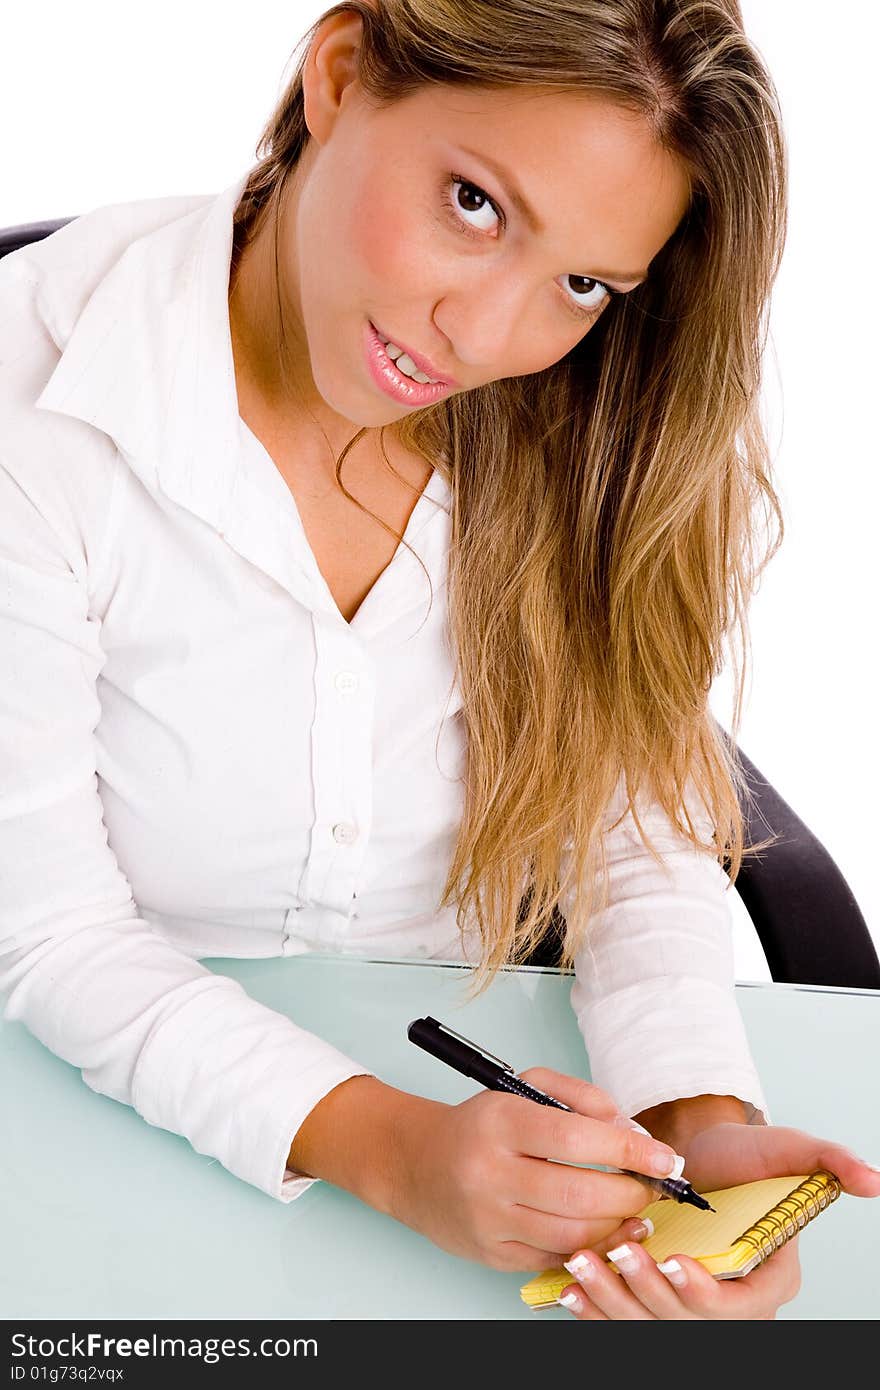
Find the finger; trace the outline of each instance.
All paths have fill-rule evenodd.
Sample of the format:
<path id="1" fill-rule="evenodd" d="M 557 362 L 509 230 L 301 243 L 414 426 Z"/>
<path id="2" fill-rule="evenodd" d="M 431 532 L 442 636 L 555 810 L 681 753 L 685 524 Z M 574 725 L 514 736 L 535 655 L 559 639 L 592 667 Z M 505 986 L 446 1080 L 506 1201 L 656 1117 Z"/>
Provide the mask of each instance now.
<path id="1" fill-rule="evenodd" d="M 597 1315 L 610 1320 L 653 1320 L 659 1318 L 674 1318 L 680 1315 L 681 1306 L 668 1287 L 657 1291 L 665 1296 L 655 1300 L 657 1309 L 649 1307 L 605 1259 L 588 1250 L 581 1250 L 564 1264 L 575 1280 L 574 1290 L 585 1296 L 596 1313 L 591 1313 L 590 1309 L 565 1301 L 572 1311 L 578 1308 L 579 1316 L 596 1320 Z M 656 1266 L 644 1252 L 640 1251 L 646 1269 L 651 1265 L 661 1286 L 665 1281 L 656 1272 Z M 572 1286 L 567 1286 L 559 1296 L 562 1302 L 571 1291 Z M 622 1249 L 632 1251 L 639 1247 L 623 1245 Z"/>
<path id="2" fill-rule="evenodd" d="M 532 1067 L 518 1074 L 523 1081 L 569 1106 L 577 1112 L 595 1118 L 611 1121 L 620 1114 L 619 1107 L 607 1092 L 585 1080 L 544 1067 Z"/>
<path id="3" fill-rule="evenodd" d="M 591 1168 L 583 1168 L 563 1163 L 549 1163 L 540 1158 L 520 1157 L 516 1173 L 517 1188 L 514 1200 L 539 1211 L 579 1221 L 593 1218 L 619 1223 L 637 1215 L 658 1197 L 651 1187 L 626 1174 L 610 1173 Z"/>
<path id="4" fill-rule="evenodd" d="M 596 1242 L 589 1242 L 589 1247 L 599 1256 L 604 1257 L 611 1250 L 623 1244 L 640 1243 L 654 1233 L 653 1223 L 647 1218 L 632 1217 L 623 1222 L 605 1237 Z"/>
<path id="5" fill-rule="evenodd" d="M 775 1316 L 779 1307 L 795 1298 L 800 1290 L 802 1281 L 798 1242 L 799 1238 L 795 1236 L 744 1278 L 724 1282 L 737 1286 L 736 1294 L 740 1299 L 740 1306 L 746 1311 L 736 1312 L 732 1316 L 760 1319 Z"/>
<path id="6" fill-rule="evenodd" d="M 598 1309 L 612 1320 L 693 1320 L 702 1315 L 691 1309 L 678 1295 L 678 1291 L 660 1271 L 655 1261 L 634 1242 L 625 1242 L 609 1251 L 605 1260 L 592 1251 L 581 1250 L 564 1265 Z"/>
<path id="7" fill-rule="evenodd" d="M 526 1155 L 571 1164 L 600 1164 L 660 1177 L 682 1172 L 683 1162 L 672 1148 L 634 1129 L 583 1115 L 536 1105 L 524 1098 L 509 1094 L 495 1093 L 494 1101 L 501 1128 L 499 1136 L 511 1150 Z"/>
<path id="8" fill-rule="evenodd" d="M 579 1221 L 568 1220 L 523 1206 L 514 1206 L 509 1209 L 506 1228 L 501 1231 L 502 1238 L 557 1252 L 552 1262 L 557 1266 L 570 1258 L 571 1252 L 583 1247 L 604 1251 L 626 1240 L 636 1243 L 648 1234 L 645 1224 L 633 1218 L 623 1223 L 613 1220 L 590 1219 Z"/>
<path id="9" fill-rule="evenodd" d="M 497 1241 L 492 1248 L 491 1257 L 487 1256 L 485 1261 L 489 1266 L 498 1270 L 509 1272 L 534 1273 L 538 1271 L 558 1269 L 561 1263 L 561 1257 L 559 1252 L 532 1245 L 515 1239 Z"/>
<path id="10" fill-rule="evenodd" d="M 610 1320 L 606 1314 L 600 1311 L 579 1285 L 574 1282 L 561 1291 L 558 1297 L 557 1302 L 566 1308 L 576 1319 L 589 1321 L 604 1320 Z"/>
<path id="11" fill-rule="evenodd" d="M 789 1174 L 810 1173 L 823 1169 L 831 1172 L 838 1178 L 844 1191 L 852 1195 L 863 1197 L 880 1196 L 880 1170 L 856 1155 L 846 1147 L 792 1128 L 772 1127 L 773 1147 L 766 1155 L 762 1176 L 784 1176 Z"/>
<path id="12" fill-rule="evenodd" d="M 800 1287 L 800 1270 L 796 1238 L 744 1278 L 733 1280 L 716 1280 L 701 1263 L 683 1255 L 673 1255 L 659 1265 L 632 1240 L 608 1251 L 618 1272 L 611 1277 L 624 1285 L 643 1311 L 637 1314 L 623 1291 L 609 1282 L 608 1274 L 612 1267 L 593 1251 L 583 1249 L 563 1263 L 598 1310 L 611 1319 L 651 1316 L 664 1320 L 765 1320 L 774 1318 L 778 1308 L 795 1297 Z"/>
<path id="13" fill-rule="evenodd" d="M 654 1232 L 653 1222 L 636 1217 L 628 1219 L 597 1239 L 582 1239 L 571 1248 L 575 1253 L 582 1248 L 592 1250 L 599 1258 L 604 1258 L 609 1251 L 622 1245 L 640 1243 Z M 561 1264 L 571 1260 L 572 1254 L 564 1254 Z"/>
<path id="14" fill-rule="evenodd" d="M 784 1267 L 768 1270 L 757 1280 L 752 1279 L 758 1270 L 740 1279 L 716 1280 L 699 1262 L 677 1253 L 663 1261 L 656 1269 L 672 1283 L 680 1303 L 695 1317 L 714 1320 L 761 1320 L 773 1318 L 780 1305 L 794 1297 L 799 1285 L 798 1279 L 792 1280 Z"/>
<path id="15" fill-rule="evenodd" d="M 843 1146 L 816 1139 L 816 1157 L 814 1163 L 808 1167 L 811 1172 L 821 1168 L 832 1172 L 839 1180 L 844 1190 L 851 1195 L 867 1198 L 880 1196 L 880 1170 L 857 1156 L 850 1150 Z"/>
<path id="16" fill-rule="evenodd" d="M 680 1254 L 673 1255 L 656 1266 L 646 1252 L 633 1245 L 629 1246 L 624 1257 L 611 1251 L 615 1263 L 635 1295 L 659 1317 L 694 1318 L 709 1320 L 762 1320 L 774 1317 L 779 1307 L 795 1296 L 801 1284 L 796 1240 L 791 1240 L 788 1245 L 747 1276 L 739 1279 L 716 1280 L 700 1262 Z M 661 1284 L 661 1279 L 667 1280 L 675 1296 L 672 1304 Z M 679 1311 L 666 1311 L 673 1306 Z"/>
<path id="17" fill-rule="evenodd" d="M 613 1230 L 619 1229 L 615 1221 L 589 1220 L 575 1222 L 524 1207 L 514 1207 L 509 1210 L 504 1228 L 501 1233 L 504 1239 L 554 1252 L 549 1263 L 557 1268 L 570 1257 L 571 1252 L 583 1246 L 588 1247 L 607 1238 Z"/>

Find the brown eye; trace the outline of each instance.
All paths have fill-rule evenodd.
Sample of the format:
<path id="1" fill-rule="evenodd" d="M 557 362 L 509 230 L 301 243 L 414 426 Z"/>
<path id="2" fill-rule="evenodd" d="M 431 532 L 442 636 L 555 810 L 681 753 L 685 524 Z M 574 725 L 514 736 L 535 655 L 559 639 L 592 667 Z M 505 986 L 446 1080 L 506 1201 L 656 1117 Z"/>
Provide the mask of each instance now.
<path id="1" fill-rule="evenodd" d="M 588 277 L 570 275 L 568 280 L 580 282 L 572 287 L 579 291 L 577 292 L 589 293 L 599 282 Z"/>
<path id="2" fill-rule="evenodd" d="M 453 206 L 459 214 L 465 215 L 467 226 L 479 231 L 492 231 L 496 221 L 500 223 L 500 216 L 492 201 L 484 191 L 472 183 L 453 177 L 452 188 Z M 482 221 L 472 220 L 480 217 Z"/>
<path id="3" fill-rule="evenodd" d="M 603 283 L 593 278 L 570 274 L 563 278 L 570 283 L 568 287 L 576 292 L 570 297 L 575 308 L 591 313 L 601 307 L 605 299 L 609 297 L 609 290 Z"/>
<path id="4" fill-rule="evenodd" d="M 463 210 L 472 212 L 479 211 L 488 201 L 487 197 L 476 187 L 468 183 L 458 182 L 459 191 L 457 198 L 459 205 Z"/>

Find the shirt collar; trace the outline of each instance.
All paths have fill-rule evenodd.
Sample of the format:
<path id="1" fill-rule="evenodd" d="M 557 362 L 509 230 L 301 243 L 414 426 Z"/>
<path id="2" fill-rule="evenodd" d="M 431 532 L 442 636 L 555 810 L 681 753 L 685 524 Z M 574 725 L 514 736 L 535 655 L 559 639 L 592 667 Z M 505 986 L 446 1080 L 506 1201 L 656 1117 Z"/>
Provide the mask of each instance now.
<path id="1" fill-rule="evenodd" d="M 222 530 L 226 521 L 238 465 L 240 423 L 228 313 L 228 283 L 233 231 L 232 216 L 246 181 L 246 174 L 216 197 L 200 201 L 194 209 L 133 240 L 92 291 L 70 330 L 61 330 L 61 358 L 35 406 L 78 418 L 108 434 L 137 473 L 156 477 L 163 491 Z"/>
<path id="2" fill-rule="evenodd" d="M 152 202 L 125 208 L 125 216 L 141 217 L 151 230 L 130 240 L 115 263 L 92 288 L 59 269 L 45 280 L 42 292 L 43 317 L 62 356 L 36 403 L 36 407 L 77 418 L 109 435 L 136 475 L 212 525 L 232 546 L 304 602 L 338 617 L 338 611 L 309 548 L 295 505 L 270 459 L 252 436 L 243 447 L 228 311 L 228 288 L 234 215 L 247 175 L 213 198 L 170 200 L 172 216 L 155 226 L 165 208 Z M 383 573 L 354 618 L 360 632 L 377 630 L 425 601 L 424 577 L 417 562 L 404 550 L 390 574 Z M 426 549 L 425 560 L 437 587 L 445 587 L 451 492 L 438 469 L 434 471 L 408 527 L 408 543 L 418 534 Z M 59 267 L 86 262 L 100 212 L 61 230 L 66 246 Z"/>

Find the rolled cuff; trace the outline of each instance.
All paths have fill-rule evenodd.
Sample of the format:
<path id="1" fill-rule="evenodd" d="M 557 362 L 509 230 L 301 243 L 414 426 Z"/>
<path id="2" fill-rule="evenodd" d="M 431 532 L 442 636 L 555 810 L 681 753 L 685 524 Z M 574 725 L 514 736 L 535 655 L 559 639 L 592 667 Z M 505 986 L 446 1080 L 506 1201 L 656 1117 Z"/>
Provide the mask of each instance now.
<path id="1" fill-rule="evenodd" d="M 328 1067 L 322 1079 L 316 1080 L 316 1086 L 297 1106 L 293 1117 L 282 1128 L 280 1135 L 280 1145 L 274 1149 L 275 1158 L 271 1173 L 270 1185 L 263 1189 L 284 1203 L 291 1202 L 305 1193 L 314 1184 L 322 1179 L 303 1175 L 287 1167 L 287 1160 L 292 1143 L 299 1128 L 313 1108 L 335 1087 L 351 1077 L 358 1075 L 376 1075 L 368 1069 L 353 1063 L 348 1066 Z M 258 1181 L 256 1186 L 264 1186 Z"/>
<path id="2" fill-rule="evenodd" d="M 651 994 L 662 998 L 662 1014 L 642 983 L 584 1003 L 578 983 L 573 986 L 572 1003 L 589 1057 L 592 1081 L 612 1096 L 623 1113 L 632 1116 L 659 1104 L 702 1094 L 733 1095 L 769 1123 L 769 1112 L 733 993 L 701 978 L 668 977 L 651 980 Z M 750 1123 L 763 1122 L 753 1112 Z"/>
<path id="3" fill-rule="evenodd" d="M 190 1009 L 185 1020 L 166 1020 L 141 1054 L 132 1089 L 131 1103 L 148 1123 L 183 1134 L 197 1152 L 216 1157 L 232 1174 L 285 1203 L 303 1194 L 315 1179 L 292 1173 L 286 1168 L 290 1147 L 300 1126 L 321 1099 L 342 1082 L 356 1075 L 373 1075 L 373 1071 L 245 995 L 240 986 L 216 977 L 200 984 L 221 997 L 203 1001 L 203 1009 Z M 83 1070 L 84 1079 L 91 1084 L 89 1073 Z"/>

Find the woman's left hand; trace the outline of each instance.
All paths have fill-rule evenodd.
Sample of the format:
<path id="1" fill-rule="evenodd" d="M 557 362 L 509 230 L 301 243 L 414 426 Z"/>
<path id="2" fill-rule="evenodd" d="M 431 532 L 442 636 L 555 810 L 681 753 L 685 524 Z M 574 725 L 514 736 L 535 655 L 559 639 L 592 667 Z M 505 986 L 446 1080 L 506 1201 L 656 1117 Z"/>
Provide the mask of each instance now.
<path id="1" fill-rule="evenodd" d="M 745 1277 L 718 1281 L 697 1261 L 678 1253 L 658 1265 L 636 1241 L 617 1248 L 613 1261 L 621 1274 L 615 1274 L 601 1251 L 581 1250 L 567 1261 L 576 1279 L 561 1292 L 560 1302 L 572 1297 L 578 1301 L 564 1304 L 580 1320 L 696 1320 L 773 1320 L 779 1308 L 797 1295 L 801 1283 L 797 1236 Z M 714 1125 L 694 1136 L 686 1150 L 686 1176 L 697 1191 L 708 1191 L 768 1177 L 809 1173 L 823 1168 L 835 1173 L 846 1193 L 862 1197 L 880 1196 L 880 1173 L 843 1147 L 789 1128 L 728 1123 Z"/>

